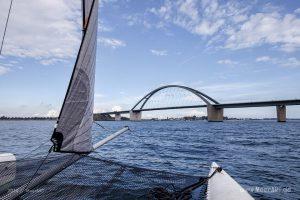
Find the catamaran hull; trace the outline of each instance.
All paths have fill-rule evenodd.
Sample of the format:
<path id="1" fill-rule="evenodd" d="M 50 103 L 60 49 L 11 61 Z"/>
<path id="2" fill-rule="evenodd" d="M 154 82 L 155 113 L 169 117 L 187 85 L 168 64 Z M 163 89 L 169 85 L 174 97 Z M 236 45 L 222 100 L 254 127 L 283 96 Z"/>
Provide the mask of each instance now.
<path id="1" fill-rule="evenodd" d="M 1 153 L 0 156 L 0 172 L 2 172 L 4 173 L 1 173 L 0 182 L 0 186 L 5 184 L 13 180 L 14 180 L 16 172 L 16 158 L 13 154 L 9 153 Z"/>
<path id="2" fill-rule="evenodd" d="M 228 174 L 227 175 L 226 171 L 222 170 L 221 172 L 218 172 L 213 175 L 208 181 L 207 192 L 207 200 L 254 200 L 254 198 L 240 185 Z M 219 167 L 217 163 L 213 162 L 210 169 L 209 176 Z"/>

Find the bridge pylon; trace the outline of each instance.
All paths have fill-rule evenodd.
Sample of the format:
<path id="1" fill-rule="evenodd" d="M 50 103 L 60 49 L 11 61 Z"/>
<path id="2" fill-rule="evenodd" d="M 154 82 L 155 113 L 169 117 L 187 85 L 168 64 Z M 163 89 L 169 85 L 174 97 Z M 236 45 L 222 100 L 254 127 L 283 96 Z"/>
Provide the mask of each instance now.
<path id="1" fill-rule="evenodd" d="M 207 105 L 207 118 L 208 122 L 222 122 L 223 120 L 223 108 L 217 108 L 213 105 Z"/>
<path id="2" fill-rule="evenodd" d="M 121 114 L 120 113 L 116 113 L 115 116 L 115 121 L 121 121 Z"/>
<path id="3" fill-rule="evenodd" d="M 286 106 L 284 105 L 278 105 L 276 106 L 277 116 L 277 121 L 280 122 L 286 122 Z"/>
<path id="4" fill-rule="evenodd" d="M 140 111 L 135 111 L 131 110 L 130 113 L 130 121 L 140 121 L 141 120 L 142 112 Z"/>

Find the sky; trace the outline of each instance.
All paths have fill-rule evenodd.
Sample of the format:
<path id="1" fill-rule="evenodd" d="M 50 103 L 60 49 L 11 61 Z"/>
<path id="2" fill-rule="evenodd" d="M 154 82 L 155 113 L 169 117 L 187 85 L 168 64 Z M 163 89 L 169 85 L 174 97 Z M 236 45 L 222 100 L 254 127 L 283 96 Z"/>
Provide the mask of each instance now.
<path id="1" fill-rule="evenodd" d="M 192 87 L 208 95 L 222 103 L 233 102 L 291 99 L 300 99 L 300 1 L 288 0 L 231 1 L 205 0 L 100 0 L 95 89 L 95 112 L 129 109 L 144 95 L 157 87 L 168 84 L 177 84 Z M 0 116 L 57 116 L 61 107 L 80 43 L 81 37 L 81 0 L 15 0 L 13 6 L 2 54 L 0 58 Z M 276 116 L 275 107 L 263 108 L 225 109 L 225 115 L 231 117 L 250 117 L 259 118 Z M 170 105 L 178 103 L 187 104 L 194 102 L 203 103 L 191 94 L 178 90 L 172 90 L 165 103 Z M 148 117 L 166 114 L 171 116 L 186 115 L 206 115 L 205 108 L 156 113 L 146 113 L 142 115 Z M 0 0 L 0 36 L 2 36 L 10 1 Z M 287 108 L 287 118 L 300 118 L 300 106 L 291 106 Z M 150 105 L 156 106 L 154 99 Z M 167 89 L 161 96 L 168 94 Z"/>

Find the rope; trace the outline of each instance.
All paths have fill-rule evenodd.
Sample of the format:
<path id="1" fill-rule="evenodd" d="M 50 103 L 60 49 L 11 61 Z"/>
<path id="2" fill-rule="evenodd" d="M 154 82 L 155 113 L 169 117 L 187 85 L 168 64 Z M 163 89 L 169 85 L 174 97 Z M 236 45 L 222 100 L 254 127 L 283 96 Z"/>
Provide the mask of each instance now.
<path id="1" fill-rule="evenodd" d="M 2 51 L 5 38 L 7 28 L 10 15 L 12 6 L 13 0 L 11 0 L 9 9 L 6 21 L 3 35 L 0 49 L 0 56 L 2 53 Z"/>
<path id="2" fill-rule="evenodd" d="M 30 183 L 33 179 L 37 173 L 44 163 L 50 154 L 52 152 L 49 150 L 47 154 L 40 164 L 37 169 L 28 182 L 26 186 L 23 191 L 24 192 L 28 192 L 26 190 Z"/>
<path id="3" fill-rule="evenodd" d="M 32 153 L 39 149 L 40 148 L 44 145 L 49 142 L 48 140 L 41 143 L 41 144 L 34 149 L 25 154 L 22 158 L 19 159 L 22 160 L 23 160 L 29 156 L 33 154 Z"/>
<path id="4" fill-rule="evenodd" d="M 166 200 L 180 200 L 189 199 L 192 197 L 191 192 L 197 188 L 203 185 L 212 177 L 218 172 L 219 174 L 222 170 L 221 166 L 215 169 L 215 170 L 210 176 L 206 177 L 200 177 L 200 179 L 198 182 L 184 188 L 179 191 L 169 192 L 167 189 L 167 187 L 157 187 L 153 188 L 149 191 L 147 195 L 147 199 Z"/>

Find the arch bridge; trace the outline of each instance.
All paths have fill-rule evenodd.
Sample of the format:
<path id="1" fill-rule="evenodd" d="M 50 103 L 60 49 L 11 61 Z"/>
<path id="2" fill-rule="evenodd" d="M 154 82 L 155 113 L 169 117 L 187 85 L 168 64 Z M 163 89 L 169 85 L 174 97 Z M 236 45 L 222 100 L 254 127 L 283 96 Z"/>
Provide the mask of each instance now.
<path id="1" fill-rule="evenodd" d="M 211 122 L 219 122 L 223 121 L 223 112 L 224 108 L 233 108 L 256 107 L 260 107 L 275 106 L 277 113 L 277 122 L 286 122 L 286 105 L 300 105 L 300 99 L 289 100 L 269 101 L 250 102 L 234 103 L 230 103 L 222 104 L 217 101 L 211 97 L 195 89 L 186 86 L 176 85 L 166 85 L 153 90 L 147 94 L 142 98 L 129 110 L 108 112 L 100 113 L 101 114 L 115 114 L 115 120 L 121 120 L 121 114 L 130 113 L 130 120 L 137 121 L 141 120 L 143 111 L 167 110 L 178 109 L 196 108 L 207 107 L 207 120 Z M 154 94 L 158 93 L 158 92 L 166 89 L 169 88 L 179 88 L 189 92 L 197 96 L 204 103 L 195 105 L 181 106 L 153 107 L 155 108 L 145 108 L 145 106 L 150 99 L 153 98 Z"/>

